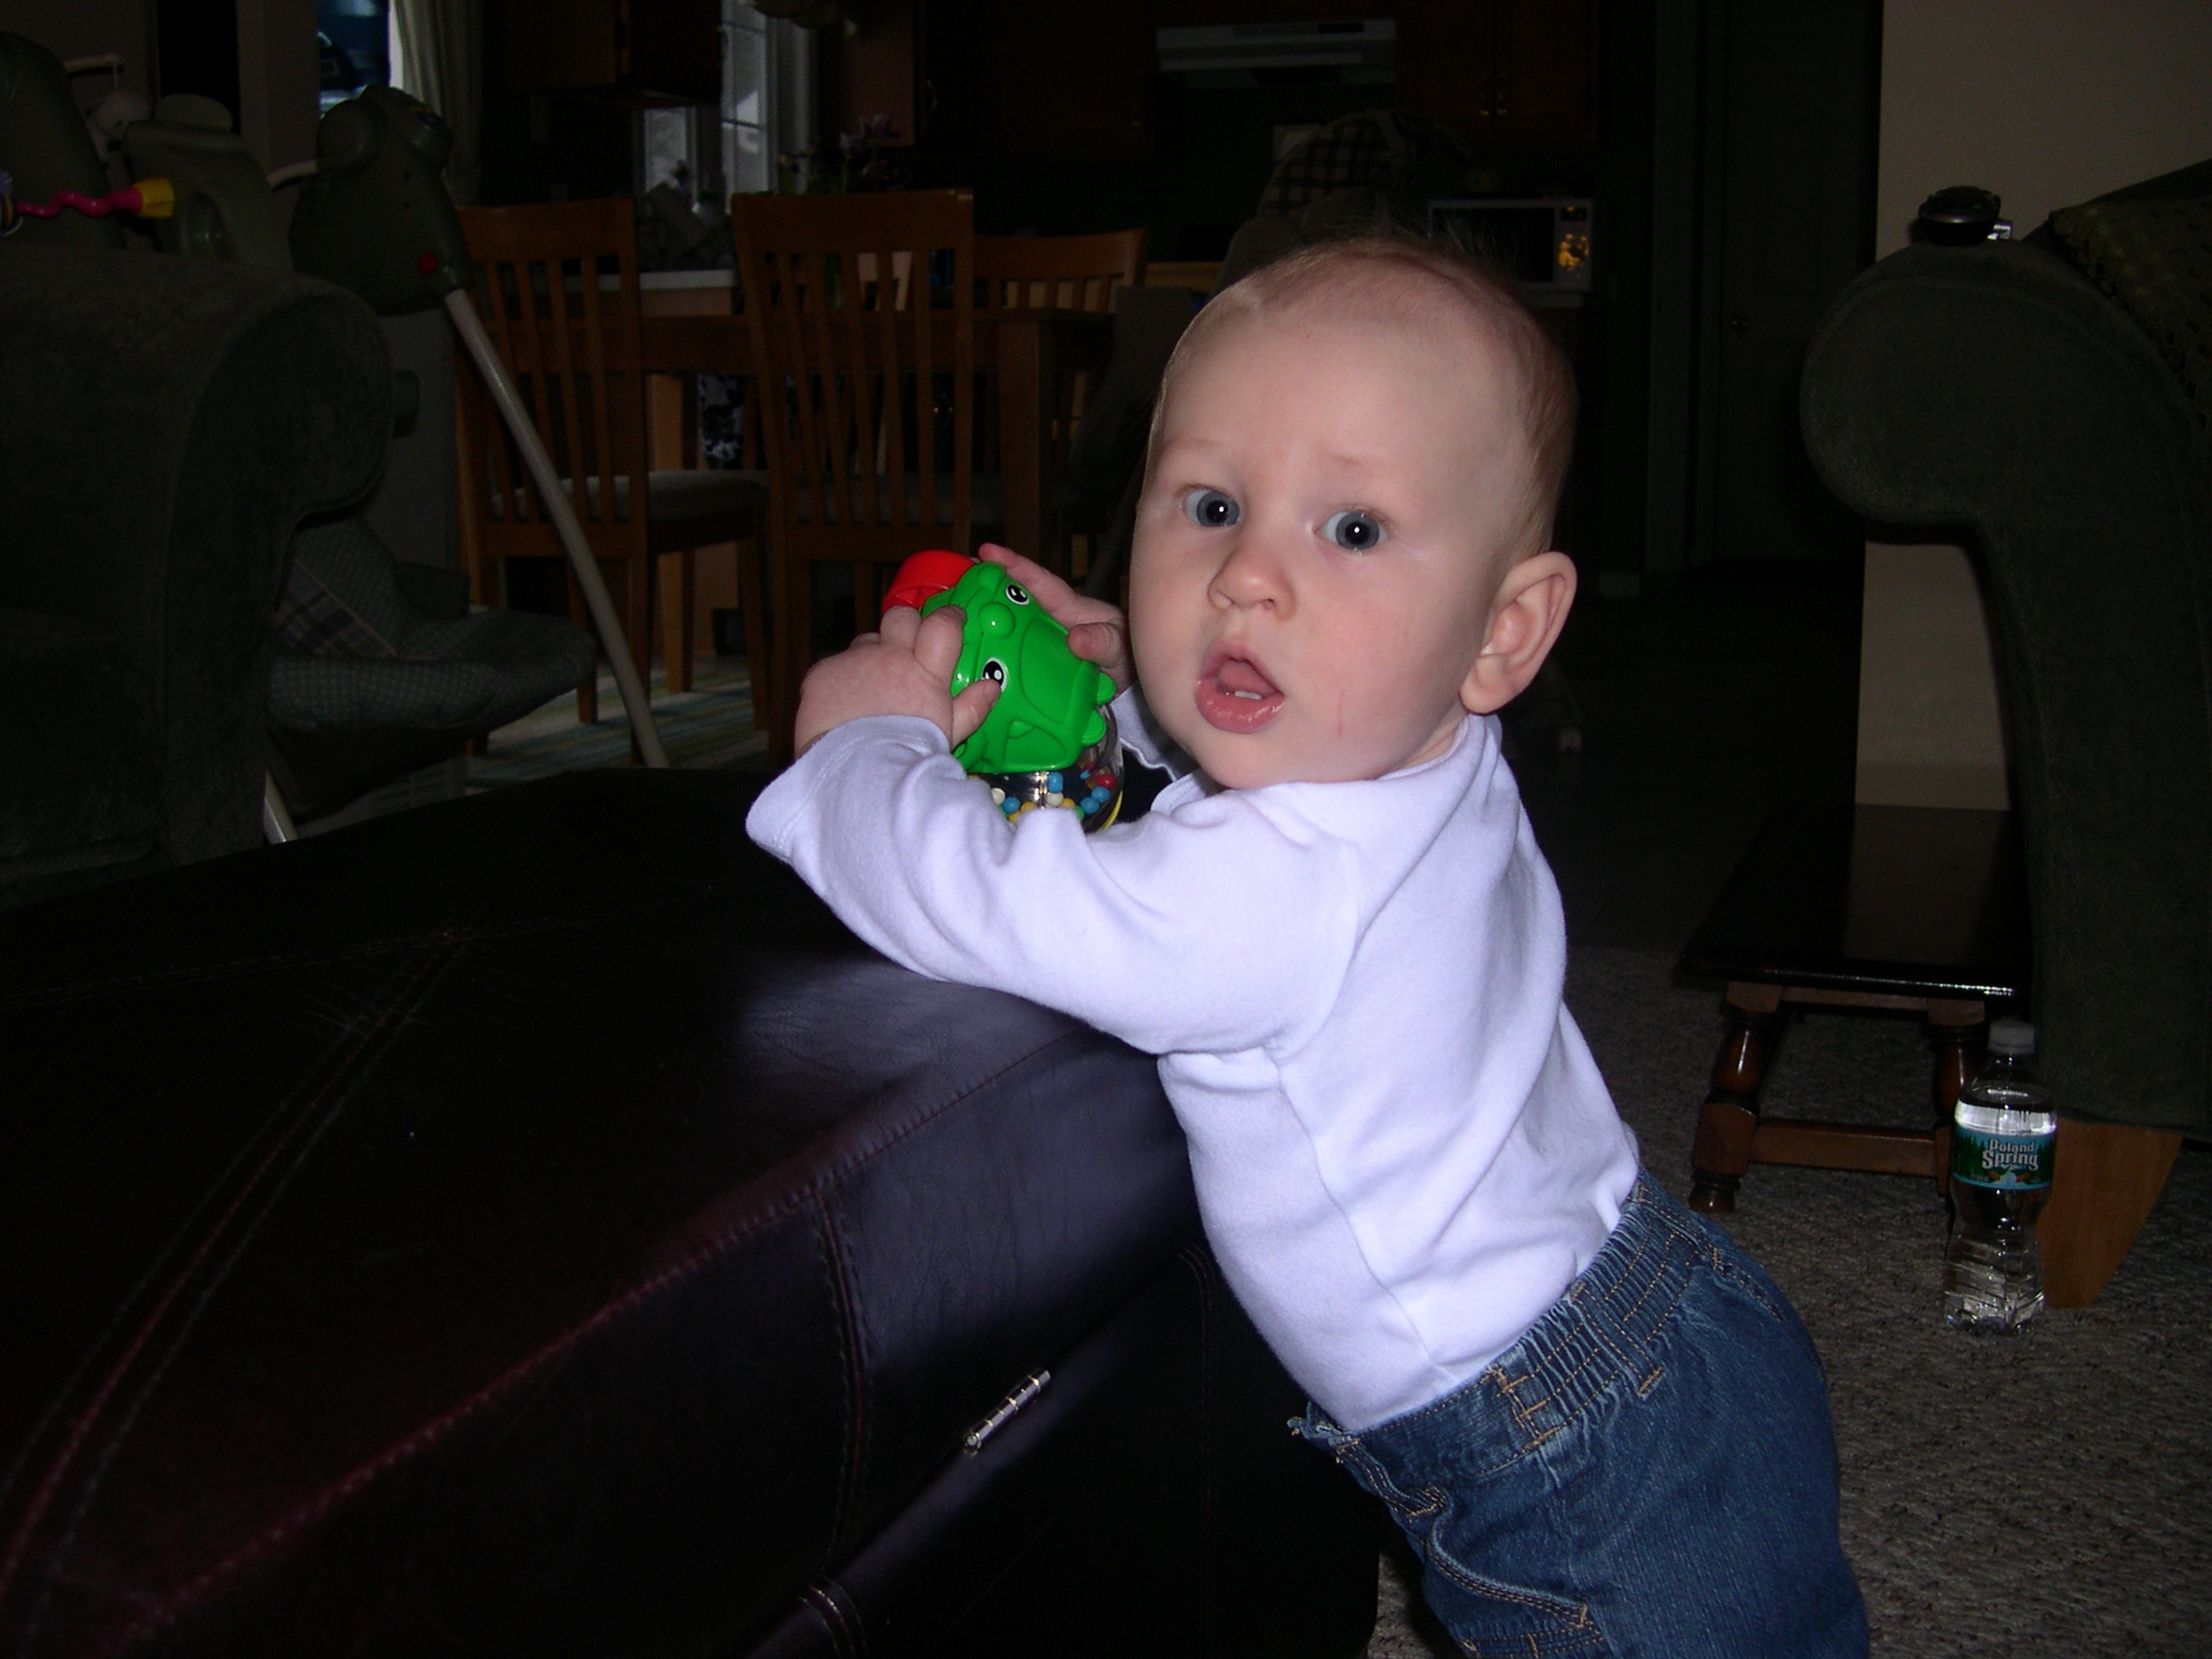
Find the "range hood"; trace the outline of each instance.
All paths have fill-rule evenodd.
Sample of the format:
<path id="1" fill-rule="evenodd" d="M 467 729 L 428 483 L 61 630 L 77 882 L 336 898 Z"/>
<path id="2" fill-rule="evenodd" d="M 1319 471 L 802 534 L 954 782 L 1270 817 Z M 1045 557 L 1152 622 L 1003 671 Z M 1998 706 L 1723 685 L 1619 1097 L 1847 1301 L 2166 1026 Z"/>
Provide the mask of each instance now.
<path id="1" fill-rule="evenodd" d="M 1250 87 L 1280 79 L 1327 79 L 1350 83 L 1385 83 L 1395 79 L 1395 21 L 1390 19 L 1236 24 L 1157 29 L 1160 68 L 1197 87 Z"/>

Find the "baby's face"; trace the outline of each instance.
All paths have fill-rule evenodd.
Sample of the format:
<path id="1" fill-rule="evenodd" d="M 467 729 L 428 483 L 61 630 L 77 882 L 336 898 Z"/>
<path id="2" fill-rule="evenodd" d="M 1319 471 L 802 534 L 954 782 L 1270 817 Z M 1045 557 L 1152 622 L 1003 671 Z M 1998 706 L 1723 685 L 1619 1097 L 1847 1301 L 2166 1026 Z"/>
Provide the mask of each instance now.
<path id="1" fill-rule="evenodd" d="M 1213 779 L 1230 788 L 1374 778 L 1445 753 L 1462 719 L 1462 691 L 1488 634 L 1492 601 L 1504 567 L 1529 461 L 1513 399 L 1518 385 L 1498 346 L 1455 317 L 1429 332 L 1403 321 L 1349 318 L 1306 307 L 1233 318 L 1176 377 L 1135 527 L 1129 623 L 1138 672 L 1151 711 Z"/>

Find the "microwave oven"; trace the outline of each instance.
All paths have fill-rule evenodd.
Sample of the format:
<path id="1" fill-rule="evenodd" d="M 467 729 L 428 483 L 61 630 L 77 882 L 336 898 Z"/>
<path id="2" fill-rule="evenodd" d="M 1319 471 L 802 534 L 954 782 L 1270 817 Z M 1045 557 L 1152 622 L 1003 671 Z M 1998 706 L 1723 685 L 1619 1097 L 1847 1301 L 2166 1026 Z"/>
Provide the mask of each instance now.
<path id="1" fill-rule="evenodd" d="M 1456 246 L 1489 259 L 1535 292 L 1583 293 L 1592 289 L 1592 202 L 1588 199 L 1560 198 L 1434 200 L 1429 206 L 1429 234 Z"/>

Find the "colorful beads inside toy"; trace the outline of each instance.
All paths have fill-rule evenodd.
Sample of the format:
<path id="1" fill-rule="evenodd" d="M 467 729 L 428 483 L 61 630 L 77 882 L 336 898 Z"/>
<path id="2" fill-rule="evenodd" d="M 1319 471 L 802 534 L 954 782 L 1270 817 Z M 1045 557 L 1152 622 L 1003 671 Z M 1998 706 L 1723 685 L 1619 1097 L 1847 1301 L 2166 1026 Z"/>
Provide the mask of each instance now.
<path id="1" fill-rule="evenodd" d="M 1086 748 L 1071 765 L 1047 771 L 990 775 L 984 780 L 990 785 L 992 801 L 1010 823 L 1036 809 L 1060 808 L 1076 811 L 1086 832 L 1103 829 L 1115 820 L 1122 793 L 1121 745 L 1109 711 L 1106 730 L 1100 740 Z"/>

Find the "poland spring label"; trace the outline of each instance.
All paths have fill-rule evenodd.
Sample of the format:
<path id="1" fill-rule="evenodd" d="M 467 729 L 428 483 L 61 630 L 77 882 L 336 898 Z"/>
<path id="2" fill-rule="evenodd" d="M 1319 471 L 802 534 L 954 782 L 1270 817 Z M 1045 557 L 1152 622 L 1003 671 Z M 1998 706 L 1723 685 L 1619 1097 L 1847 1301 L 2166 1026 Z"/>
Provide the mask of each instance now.
<path id="1" fill-rule="evenodd" d="M 1981 1187 L 2006 1190 L 2033 1190 L 2048 1187 L 2052 1180 L 2052 1161 L 2055 1134 L 2002 1134 L 1973 1129 L 1962 1124 L 1953 1124 L 1951 1177 Z"/>

